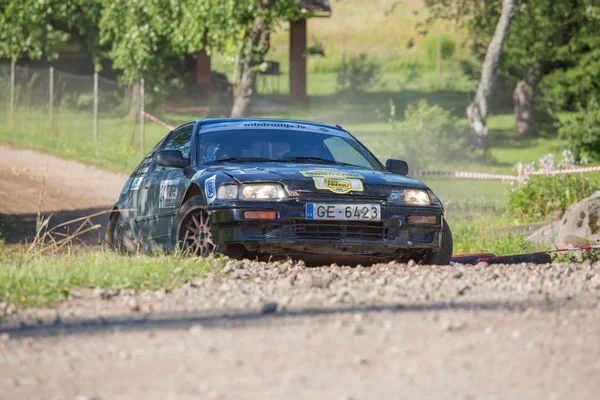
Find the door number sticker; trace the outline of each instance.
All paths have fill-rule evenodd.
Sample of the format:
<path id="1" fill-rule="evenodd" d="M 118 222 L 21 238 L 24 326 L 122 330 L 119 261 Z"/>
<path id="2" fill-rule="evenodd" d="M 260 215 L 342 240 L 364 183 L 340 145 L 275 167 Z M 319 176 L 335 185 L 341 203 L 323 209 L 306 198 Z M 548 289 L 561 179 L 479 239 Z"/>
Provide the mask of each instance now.
<path id="1" fill-rule="evenodd" d="M 177 180 L 165 180 L 161 182 L 160 187 L 159 208 L 175 208 L 179 181 Z"/>

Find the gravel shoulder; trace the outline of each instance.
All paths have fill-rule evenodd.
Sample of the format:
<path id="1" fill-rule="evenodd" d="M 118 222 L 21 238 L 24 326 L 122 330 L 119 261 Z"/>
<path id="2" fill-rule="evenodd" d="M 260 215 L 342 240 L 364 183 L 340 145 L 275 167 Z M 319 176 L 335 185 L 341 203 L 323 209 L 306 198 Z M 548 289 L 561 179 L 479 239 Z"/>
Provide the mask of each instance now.
<path id="1" fill-rule="evenodd" d="M 600 382 L 595 378 L 600 370 L 600 263 L 542 265 L 425 267 L 416 265 L 391 264 L 354 268 L 334 266 L 311 268 L 295 263 L 262 263 L 249 261 L 227 264 L 221 273 L 214 273 L 169 293 L 120 291 L 113 289 L 82 290 L 56 309 L 13 311 L 1 323 L 0 361 L 0 398 L 63 398 L 139 399 L 190 398 L 287 398 L 350 399 L 389 398 L 539 398 L 548 399 L 595 398 Z M 85 325 L 86 329 L 76 329 L 74 322 Z"/>

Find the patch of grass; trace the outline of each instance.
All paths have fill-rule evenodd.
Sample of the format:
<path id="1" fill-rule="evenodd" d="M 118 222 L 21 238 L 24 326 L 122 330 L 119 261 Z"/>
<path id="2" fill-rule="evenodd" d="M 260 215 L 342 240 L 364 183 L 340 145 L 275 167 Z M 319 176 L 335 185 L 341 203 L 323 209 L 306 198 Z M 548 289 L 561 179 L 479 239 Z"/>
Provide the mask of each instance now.
<path id="1" fill-rule="evenodd" d="M 524 235 L 517 232 L 499 233 L 497 228 L 510 226 L 515 223 L 505 216 L 483 215 L 472 218 L 453 218 L 451 214 L 448 217 L 448 222 L 452 230 L 454 243 L 454 254 L 476 253 L 489 252 L 499 256 L 529 253 L 546 250 L 543 247 L 527 242 Z"/>
<path id="2" fill-rule="evenodd" d="M 155 290 L 161 288 L 170 290 L 194 279 L 199 278 L 217 268 L 213 260 L 200 258 L 181 257 L 172 255 L 127 257 L 109 251 L 89 252 L 48 256 L 31 255 L 19 249 L 3 252 L 0 258 L 0 301 L 7 301 L 23 307 L 45 307 L 54 305 L 67 298 L 73 288 L 114 288 L 144 290 Z"/>

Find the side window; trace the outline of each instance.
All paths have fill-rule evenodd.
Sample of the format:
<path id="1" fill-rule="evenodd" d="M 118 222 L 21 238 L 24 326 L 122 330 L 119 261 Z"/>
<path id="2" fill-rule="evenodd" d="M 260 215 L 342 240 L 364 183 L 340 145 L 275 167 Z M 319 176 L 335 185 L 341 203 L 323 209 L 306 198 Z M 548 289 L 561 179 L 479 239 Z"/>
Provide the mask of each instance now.
<path id="1" fill-rule="evenodd" d="M 372 166 L 366 158 L 362 155 L 347 141 L 339 137 L 331 137 L 325 140 L 324 139 L 324 144 L 331 153 L 335 161 L 366 167 L 372 170 Z"/>
<path id="2" fill-rule="evenodd" d="M 135 172 L 136 177 L 137 176 L 142 175 L 146 173 L 151 165 L 155 154 L 158 149 L 164 140 L 164 138 L 152 148 L 146 155 L 140 164 Z"/>
<path id="3" fill-rule="evenodd" d="M 173 132 L 171 136 L 166 143 L 162 149 L 163 150 L 180 150 L 185 158 L 190 158 L 191 142 L 194 124 L 189 124 Z M 170 168 L 158 167 L 159 170 L 165 170 Z"/>

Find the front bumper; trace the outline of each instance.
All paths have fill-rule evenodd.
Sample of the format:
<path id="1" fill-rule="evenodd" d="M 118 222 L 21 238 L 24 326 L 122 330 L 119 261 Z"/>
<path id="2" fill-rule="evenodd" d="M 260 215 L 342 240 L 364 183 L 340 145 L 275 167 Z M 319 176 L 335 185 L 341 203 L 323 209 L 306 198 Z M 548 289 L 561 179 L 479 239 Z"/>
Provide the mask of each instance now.
<path id="1" fill-rule="evenodd" d="M 312 254 L 347 254 L 378 256 L 405 254 L 405 255 L 422 254 L 424 250 L 434 250 L 440 247 L 440 234 L 443 222 L 443 211 L 441 207 L 433 206 L 422 207 L 393 205 L 380 201 L 350 201 L 345 200 L 315 201 L 288 200 L 277 202 L 247 202 L 217 203 L 207 208 L 212 217 L 213 240 L 224 246 L 235 244 L 243 245 L 247 250 L 277 255 Z M 305 207 L 308 202 L 328 203 L 379 204 L 381 208 L 381 221 L 321 220 L 306 220 Z M 267 221 L 247 220 L 243 218 L 244 211 L 277 211 L 277 219 Z M 436 216 L 436 224 L 413 224 L 407 222 L 407 217 L 417 215 Z"/>

